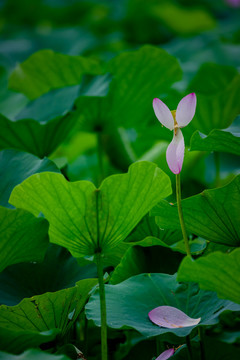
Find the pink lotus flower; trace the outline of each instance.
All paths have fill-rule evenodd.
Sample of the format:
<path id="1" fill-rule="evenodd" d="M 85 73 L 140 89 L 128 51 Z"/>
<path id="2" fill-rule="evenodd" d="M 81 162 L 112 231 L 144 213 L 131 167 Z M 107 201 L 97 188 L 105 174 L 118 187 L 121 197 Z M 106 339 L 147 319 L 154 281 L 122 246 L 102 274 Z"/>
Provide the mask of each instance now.
<path id="1" fill-rule="evenodd" d="M 169 349 L 160 354 L 156 359 L 157 360 L 166 360 L 170 358 L 174 353 L 174 349 L 172 348 L 170 349 Z"/>
<path id="2" fill-rule="evenodd" d="M 240 7 L 240 0 L 226 0 L 226 1 L 230 6 L 238 8 L 236 7 Z"/>
<path id="3" fill-rule="evenodd" d="M 192 326 L 196 325 L 200 322 L 201 318 L 199 318 L 195 319 L 190 317 L 180 310 L 174 307 L 168 306 L 160 306 L 150 311 L 148 315 L 151 321 L 157 325 L 162 327 L 171 329 L 174 328 L 180 328 Z"/>
<path id="4" fill-rule="evenodd" d="M 196 97 L 195 93 L 192 93 L 182 98 L 177 107 L 177 111 L 170 111 L 169 109 L 160 99 L 156 98 L 153 101 L 153 108 L 156 116 L 162 125 L 163 125 L 169 129 L 174 131 L 173 139 L 169 145 L 167 149 L 166 156 L 167 162 L 170 169 L 174 174 L 178 174 L 181 172 L 184 156 L 184 152 L 185 148 L 183 135 L 180 128 L 184 127 L 188 125 L 192 119 L 195 113 L 196 107 Z"/>

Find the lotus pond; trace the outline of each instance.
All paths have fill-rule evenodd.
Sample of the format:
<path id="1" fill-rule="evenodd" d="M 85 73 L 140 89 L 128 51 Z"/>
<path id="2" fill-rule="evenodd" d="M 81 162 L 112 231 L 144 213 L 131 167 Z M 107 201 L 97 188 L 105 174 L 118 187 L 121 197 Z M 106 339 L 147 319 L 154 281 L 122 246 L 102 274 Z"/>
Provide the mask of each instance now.
<path id="1" fill-rule="evenodd" d="M 178 0 L 172 1 L 150 0 L 70 0 L 2 0 L 0 4 L 0 240 L 0 360 L 222 360 L 240 360 L 240 39 L 240 2 L 236 0 Z"/>

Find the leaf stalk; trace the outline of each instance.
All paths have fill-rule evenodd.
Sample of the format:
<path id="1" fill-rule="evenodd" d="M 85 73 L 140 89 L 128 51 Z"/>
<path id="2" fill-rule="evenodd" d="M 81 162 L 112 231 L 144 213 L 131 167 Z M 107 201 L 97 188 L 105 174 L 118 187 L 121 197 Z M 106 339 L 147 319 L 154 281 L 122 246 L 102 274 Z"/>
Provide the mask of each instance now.
<path id="1" fill-rule="evenodd" d="M 101 348 L 102 360 L 107 360 L 108 356 L 107 339 L 107 321 L 106 304 L 105 289 L 104 285 L 103 272 L 103 259 L 100 252 L 96 254 L 96 259 L 98 275 L 99 287 L 100 301 L 101 321 Z"/>

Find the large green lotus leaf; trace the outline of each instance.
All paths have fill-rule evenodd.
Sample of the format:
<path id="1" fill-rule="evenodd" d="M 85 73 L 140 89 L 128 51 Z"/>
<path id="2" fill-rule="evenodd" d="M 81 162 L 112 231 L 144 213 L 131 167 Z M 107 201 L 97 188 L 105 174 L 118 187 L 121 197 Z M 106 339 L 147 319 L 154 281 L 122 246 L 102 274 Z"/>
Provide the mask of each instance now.
<path id="1" fill-rule="evenodd" d="M 182 204 L 184 219 L 188 231 L 198 235 L 199 236 L 214 242 L 224 244 L 235 247 L 240 245 L 240 224 L 239 220 L 240 182 L 240 176 L 236 176 L 234 180 L 227 185 L 221 188 L 206 190 L 199 194 L 183 200 Z M 152 215 L 158 216 L 158 222 L 162 228 L 175 229 L 179 229 L 180 227 L 177 206 L 176 204 L 171 204 L 166 201 L 161 201 L 152 211 Z"/>
<path id="2" fill-rule="evenodd" d="M 52 91 L 31 102 L 12 120 L 0 115 L 0 125 L 2 130 L 0 136 L 0 149 L 9 148 L 14 148 L 29 152 L 40 157 L 43 157 L 48 155 L 55 150 L 58 145 L 65 139 L 76 123 L 76 115 L 72 110 L 79 91 L 79 86 L 72 86 Z"/>
<path id="3" fill-rule="evenodd" d="M 182 77 L 182 72 L 177 59 L 167 53 L 166 51 L 153 46 L 144 46 L 136 51 L 122 53 L 111 60 L 107 67 L 112 76 L 109 91 L 106 97 L 94 96 L 96 97 L 82 96 L 76 102 L 77 110 L 81 110 L 81 126 L 88 131 L 104 131 L 104 137 L 103 145 L 112 163 L 118 168 L 125 171 L 130 164 L 138 159 L 133 150 L 126 129 L 133 128 L 145 134 L 146 128 L 155 116 L 152 107 L 152 98 L 166 93 L 173 83 L 178 81 Z"/>
<path id="4" fill-rule="evenodd" d="M 76 259 L 64 248 L 51 243 L 45 255 L 43 262 L 39 263 L 35 262 L 17 264 L 7 267 L 0 275 L 0 304 L 3 304 L 11 306 L 18 304 L 24 298 L 43 294 L 47 292 L 53 292 L 75 286 L 75 283 L 80 280 L 90 278 L 97 278 L 97 272 L 95 264 L 89 263 L 83 266 L 79 266 Z"/>
<path id="5" fill-rule="evenodd" d="M 34 99 L 50 91 L 51 90 L 68 86 L 76 85 L 80 83 L 83 75 L 86 74 L 99 75 L 102 71 L 101 66 L 97 60 L 83 57 L 81 56 L 73 56 L 57 53 L 50 50 L 40 50 L 32 55 L 25 61 L 21 64 L 17 66 L 10 76 L 9 83 L 10 88 L 23 93 L 31 99 Z"/>
<path id="6" fill-rule="evenodd" d="M 196 76 L 193 80 L 189 87 L 189 91 L 197 92 L 197 104 L 196 113 L 191 125 L 196 129 L 207 135 L 212 129 L 223 129 L 229 126 L 240 112 L 239 98 L 240 90 L 240 75 L 238 74 L 236 69 L 230 67 L 214 64 L 203 64 Z"/>
<path id="7" fill-rule="evenodd" d="M 64 355 L 56 355 L 41 351 L 37 349 L 30 349 L 19 355 L 13 355 L 8 353 L 2 352 L 0 352 L 0 360 L 69 360 L 69 357 L 68 357 Z"/>
<path id="8" fill-rule="evenodd" d="M 240 155 L 240 134 L 233 133 L 225 131 L 215 129 L 210 132 L 208 136 L 206 136 L 198 131 L 193 134 L 191 139 L 190 150 L 193 151 L 197 150 L 208 151 L 212 151 L 225 152 Z"/>
<path id="9" fill-rule="evenodd" d="M 36 261 L 42 261 L 48 245 L 48 224 L 46 220 L 42 218 L 36 218 L 31 214 L 24 210 L 18 209 L 8 209 L 0 206 L 0 272 L 9 265 L 21 262 Z"/>
<path id="10" fill-rule="evenodd" d="M 83 308 L 88 297 L 89 292 L 97 283 L 97 279 L 86 279 L 78 282 L 75 287 L 66 289 L 53 293 L 47 293 L 22 300 L 20 304 L 10 307 L 4 305 L 0 306 L 0 349 L 14 353 L 19 353 L 30 347 L 35 347 L 48 341 L 50 336 L 52 340 L 58 334 L 65 335 L 76 319 Z"/>
<path id="11" fill-rule="evenodd" d="M 35 173 L 39 173 L 49 171 L 56 172 L 60 172 L 59 170 L 53 162 L 46 158 L 44 159 L 40 159 L 30 154 L 24 152 L 20 152 L 16 150 L 8 149 L 0 152 L 0 205 L 11 208 L 13 206 L 8 203 L 9 197 L 14 187 L 19 184 L 24 180 Z"/>
<path id="12" fill-rule="evenodd" d="M 106 255 L 126 237 L 146 213 L 163 198 L 168 196 L 171 192 L 171 185 L 168 176 L 154 164 L 146 162 L 139 162 L 132 165 L 127 174 L 113 175 L 105 179 L 98 190 L 91 182 L 83 181 L 69 183 L 62 175 L 51 173 L 45 173 L 33 175 L 15 188 L 12 193 L 10 202 L 17 207 L 27 209 L 37 215 L 42 212 L 50 223 L 49 233 L 51 242 L 67 247 L 74 257 L 89 256 L 94 255 L 95 251 L 100 251 Z"/>
<path id="13" fill-rule="evenodd" d="M 113 59 L 108 66 L 109 70 L 113 75 L 113 79 L 110 86 L 109 98 L 110 110 L 107 114 L 109 119 L 119 126 L 129 128 L 136 125 L 143 127 L 153 116 L 152 103 L 153 98 L 158 96 L 162 93 L 166 93 L 173 83 L 181 79 L 182 73 L 180 66 L 176 58 L 170 55 L 164 50 L 150 45 L 146 45 L 136 51 L 123 53 Z"/>
<path id="14" fill-rule="evenodd" d="M 225 310 L 239 310 L 240 306 L 229 301 L 218 299 L 216 293 L 200 290 L 196 284 L 179 284 L 176 280 L 176 275 L 158 274 L 142 274 L 133 277 L 117 285 L 105 285 L 107 310 L 107 323 L 109 327 L 116 328 L 131 327 L 147 337 L 168 334 L 172 334 L 181 337 L 189 335 L 196 326 L 181 328 L 168 329 L 160 327 L 152 323 L 148 317 L 148 313 L 153 309 L 159 306 L 166 305 L 175 307 L 183 311 L 189 316 L 193 318 L 197 318 L 201 317 L 200 325 L 210 325 L 215 324 L 218 320 L 218 315 Z M 91 297 L 86 307 L 86 311 L 87 317 L 95 322 L 98 327 L 101 323 L 100 316 L 99 294 L 97 290 Z"/>
<path id="15" fill-rule="evenodd" d="M 52 153 L 57 147 L 66 137 L 72 129 L 75 124 L 75 117 L 68 114 L 64 116 L 55 118 L 46 123 L 39 123 L 32 119 L 25 119 L 14 122 L 1 115 L 0 116 L 0 124 L 1 128 L 0 141 L 0 149 L 13 148 L 31 153 L 41 158 Z"/>
<path id="16" fill-rule="evenodd" d="M 229 254 L 225 254 L 220 252 L 216 252 L 200 258 L 196 260 L 192 260 L 187 257 L 181 263 L 178 273 L 178 279 L 181 281 L 193 281 L 199 283 L 201 288 L 209 290 L 216 291 L 219 297 L 233 301 L 240 304 L 240 247 L 239 249 L 234 250 Z"/>
<path id="17" fill-rule="evenodd" d="M 79 95 L 80 85 L 75 85 L 53 90 L 43 95 L 36 99 L 31 101 L 15 116 L 14 121 L 17 121 L 23 119 L 33 119 L 40 123 L 45 123 L 51 120 L 65 115 L 73 109 L 75 101 Z"/>

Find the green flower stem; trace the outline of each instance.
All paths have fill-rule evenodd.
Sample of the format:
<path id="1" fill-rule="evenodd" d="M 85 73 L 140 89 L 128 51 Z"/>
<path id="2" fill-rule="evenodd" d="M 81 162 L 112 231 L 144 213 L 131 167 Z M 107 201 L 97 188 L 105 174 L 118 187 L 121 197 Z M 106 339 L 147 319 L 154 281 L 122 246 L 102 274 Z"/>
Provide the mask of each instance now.
<path id="1" fill-rule="evenodd" d="M 219 152 L 214 152 L 214 159 L 216 171 L 215 183 L 215 187 L 219 187 L 220 183 L 220 157 Z"/>
<path id="2" fill-rule="evenodd" d="M 104 172 L 103 159 L 103 155 L 102 138 L 102 134 L 99 130 L 99 132 L 97 132 L 97 148 L 98 164 L 99 172 L 97 182 L 97 183 L 99 186 L 104 178 Z"/>
<path id="3" fill-rule="evenodd" d="M 176 194 L 178 210 L 179 218 L 180 223 L 184 241 L 187 255 L 191 256 L 190 246 L 189 245 L 188 238 L 184 221 L 182 209 L 181 200 L 181 188 L 180 177 L 180 173 L 178 174 L 176 174 Z"/>
<path id="4" fill-rule="evenodd" d="M 84 329 L 84 336 L 83 349 L 83 353 L 86 354 L 88 353 L 88 322 L 87 318 L 85 318 Z"/>
<path id="5" fill-rule="evenodd" d="M 98 273 L 99 288 L 100 300 L 101 320 L 101 348 L 102 360 L 107 360 L 108 355 L 107 342 L 107 322 L 106 305 L 105 292 L 103 274 L 103 262 L 102 258 L 101 253 L 97 253 L 96 256 L 97 269 Z"/>
<path id="6" fill-rule="evenodd" d="M 188 356 L 189 360 L 192 360 L 193 358 L 192 349 L 191 345 L 190 336 L 188 336 L 190 335 L 186 336 L 186 343 L 188 350 Z"/>
<path id="7" fill-rule="evenodd" d="M 200 343 L 201 359 L 202 360 L 206 360 L 205 354 L 204 343 L 204 331 L 203 327 L 198 327 L 198 332 Z"/>
<path id="8" fill-rule="evenodd" d="M 157 356 L 165 350 L 165 348 L 164 344 L 161 340 L 161 338 L 162 337 L 158 336 L 156 338 L 156 346 Z"/>

